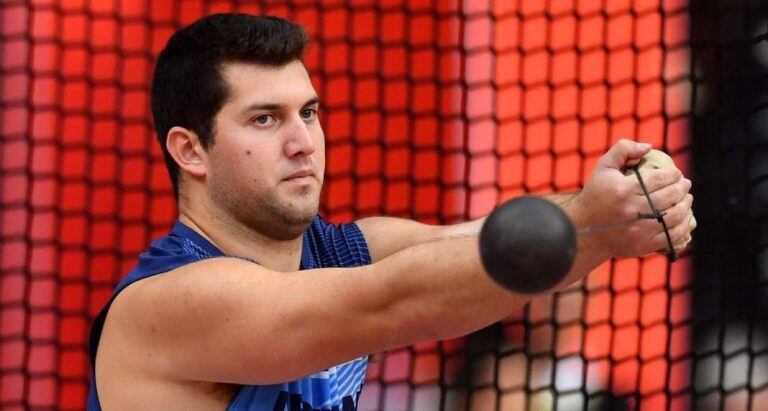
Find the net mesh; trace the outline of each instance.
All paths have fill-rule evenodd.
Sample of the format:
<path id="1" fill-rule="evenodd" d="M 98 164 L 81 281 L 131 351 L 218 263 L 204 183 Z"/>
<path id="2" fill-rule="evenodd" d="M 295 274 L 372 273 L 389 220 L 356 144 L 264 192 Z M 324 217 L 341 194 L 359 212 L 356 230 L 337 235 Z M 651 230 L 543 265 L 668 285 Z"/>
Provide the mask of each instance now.
<path id="1" fill-rule="evenodd" d="M 418 344 L 373 357 L 360 410 L 687 409 L 703 404 L 730 409 L 756 409 L 768 403 L 768 358 L 758 315 L 746 308 L 729 311 L 720 285 L 736 269 L 741 274 L 728 301 L 739 300 L 737 291 L 749 290 L 756 305 L 766 299 L 766 235 L 755 226 L 765 222 L 766 165 L 756 157 L 765 150 L 766 135 L 748 131 L 766 124 L 757 82 L 739 82 L 752 99 L 733 92 L 728 110 L 719 106 L 717 97 L 735 81 L 719 74 L 730 50 L 768 49 L 766 22 L 753 17 L 760 7 L 733 1 L 723 5 L 679 0 L 481 1 L 426 0 L 245 2 L 235 1 L 6 0 L 0 3 L 0 95 L 2 147 L 0 153 L 0 404 L 5 410 L 44 407 L 83 409 L 88 385 L 87 326 L 150 240 L 165 233 L 176 217 L 173 193 L 151 123 L 148 92 L 154 59 L 175 29 L 209 13 L 233 11 L 276 14 L 304 24 L 314 40 L 305 61 L 322 101 L 328 161 L 320 214 L 337 222 L 380 213 L 445 224 L 481 217 L 500 201 L 520 194 L 578 190 L 601 153 L 620 138 L 642 139 L 668 151 L 687 174 L 695 173 L 702 232 L 709 246 L 670 265 L 663 256 L 607 262 L 581 282 L 556 295 L 538 299 L 500 323 L 462 339 Z M 693 286 L 694 269 L 712 281 Z M 734 33 L 729 42 L 715 35 L 729 30 Z M 744 239 L 737 227 L 757 233 Z M 765 78 L 758 68 L 748 78 Z M 738 196 L 738 207 L 727 199 Z"/>

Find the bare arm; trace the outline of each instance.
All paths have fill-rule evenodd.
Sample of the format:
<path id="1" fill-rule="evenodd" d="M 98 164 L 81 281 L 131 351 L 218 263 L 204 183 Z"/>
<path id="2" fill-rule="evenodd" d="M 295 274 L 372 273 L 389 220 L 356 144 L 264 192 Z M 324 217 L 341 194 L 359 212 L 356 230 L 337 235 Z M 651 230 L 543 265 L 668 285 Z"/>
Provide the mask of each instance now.
<path id="1" fill-rule="evenodd" d="M 479 218 L 474 220 L 457 224 L 440 226 L 426 224 L 411 220 L 393 217 L 369 217 L 357 221 L 358 226 L 364 234 L 373 262 L 378 261 L 401 250 L 423 243 L 478 235 L 486 217 Z M 567 213 L 571 207 L 570 203 L 578 193 L 549 194 L 546 198 L 562 207 Z M 576 217 L 570 212 L 572 218 Z"/>
<path id="2" fill-rule="evenodd" d="M 636 178 L 624 175 L 623 170 L 629 165 L 636 164 L 648 148 L 641 149 L 633 142 L 622 140 L 611 148 L 598 162 L 583 190 L 576 193 L 552 194 L 544 197 L 560 206 L 570 217 L 575 227 L 585 227 L 597 224 L 628 220 L 637 216 L 638 212 L 650 212 L 646 198 Z M 376 261 L 405 248 L 428 242 L 479 234 L 484 218 L 449 226 L 433 226 L 407 220 L 387 217 L 372 217 L 357 222 L 366 238 L 372 258 Z M 660 169 L 648 172 L 646 184 L 656 208 L 665 213 L 666 225 L 672 229 L 682 224 L 681 230 L 689 230 L 693 197 L 689 193 L 691 185 L 689 180 L 683 178 L 678 169 Z M 662 234 L 658 223 L 646 220 L 596 234 L 579 235 L 580 247 L 601 247 L 607 249 L 611 257 L 642 256 L 654 250 L 648 246 L 657 243 Z M 662 249 L 667 246 L 663 244 L 656 249 Z"/>
<path id="3" fill-rule="evenodd" d="M 278 273 L 240 259 L 222 258 L 201 261 L 132 285 L 120 294 L 111 309 L 108 320 L 120 325 L 121 337 L 135 342 L 134 346 L 146 351 L 148 362 L 155 373 L 180 379 L 250 384 L 268 384 L 298 378 L 360 356 L 426 340 L 445 339 L 465 334 L 499 320 L 529 301 L 530 297 L 510 293 L 495 285 L 484 272 L 479 262 L 477 236 L 422 244 L 401 251 L 372 265 L 353 268 L 334 268 Z M 584 257 L 573 276 L 581 276 L 600 261 L 602 256 Z"/>

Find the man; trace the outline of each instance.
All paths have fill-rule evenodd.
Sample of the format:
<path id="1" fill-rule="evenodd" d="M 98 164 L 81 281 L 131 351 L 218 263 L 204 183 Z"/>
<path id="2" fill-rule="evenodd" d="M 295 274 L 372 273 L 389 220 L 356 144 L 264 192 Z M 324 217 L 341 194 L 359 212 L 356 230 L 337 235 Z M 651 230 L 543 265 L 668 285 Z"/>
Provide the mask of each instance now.
<path id="1" fill-rule="evenodd" d="M 303 28 L 278 18 L 230 14 L 209 16 L 175 33 L 159 57 L 153 81 L 152 101 L 155 124 L 179 203 L 179 221 L 168 236 L 155 241 L 149 251 L 140 256 L 138 266 L 118 285 L 112 299 L 96 320 L 91 334 L 90 355 L 93 367 L 89 409 L 234 409 L 267 410 L 356 409 L 369 354 L 417 342 L 457 337 L 500 320 L 532 298 L 505 291 L 490 280 L 480 265 L 477 236 L 482 220 L 451 226 L 433 226 L 381 216 L 339 226 L 329 225 L 316 215 L 324 170 L 324 137 L 318 118 L 318 99 L 301 59 L 308 40 Z M 578 227 L 619 220 L 650 209 L 635 178 L 622 175 L 622 168 L 636 163 L 651 147 L 624 140 L 605 153 L 581 193 L 554 197 Z M 666 246 L 665 233 L 655 221 L 642 221 L 600 233 L 580 235 L 577 262 L 558 289 L 579 279 L 608 258 L 643 255 Z M 690 183 L 676 170 L 658 170 L 647 174 L 647 185 L 655 205 L 665 213 L 675 243 L 689 233 Z"/>

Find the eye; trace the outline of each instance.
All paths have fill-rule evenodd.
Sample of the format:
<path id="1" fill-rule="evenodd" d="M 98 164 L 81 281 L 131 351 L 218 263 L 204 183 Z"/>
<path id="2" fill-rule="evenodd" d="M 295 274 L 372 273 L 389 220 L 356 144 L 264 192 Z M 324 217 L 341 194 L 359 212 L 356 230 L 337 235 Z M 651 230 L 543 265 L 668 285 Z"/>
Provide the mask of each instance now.
<path id="1" fill-rule="evenodd" d="M 252 121 L 260 125 L 268 125 L 275 121 L 275 119 L 273 115 L 265 114 L 254 117 Z"/>
<path id="2" fill-rule="evenodd" d="M 301 117 L 305 120 L 310 120 L 314 118 L 317 114 L 317 109 L 311 108 L 306 108 L 301 111 Z"/>

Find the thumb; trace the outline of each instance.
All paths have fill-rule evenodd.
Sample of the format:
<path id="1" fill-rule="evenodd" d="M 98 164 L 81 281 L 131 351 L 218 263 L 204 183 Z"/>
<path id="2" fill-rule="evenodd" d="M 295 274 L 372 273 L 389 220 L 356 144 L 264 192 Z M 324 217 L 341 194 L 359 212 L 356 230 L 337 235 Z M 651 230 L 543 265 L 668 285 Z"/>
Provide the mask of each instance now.
<path id="1" fill-rule="evenodd" d="M 611 147 L 601 158 L 598 164 L 602 167 L 622 170 L 629 166 L 636 164 L 653 146 L 647 143 L 640 143 L 625 139 L 622 139 Z"/>

